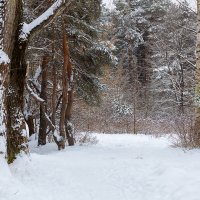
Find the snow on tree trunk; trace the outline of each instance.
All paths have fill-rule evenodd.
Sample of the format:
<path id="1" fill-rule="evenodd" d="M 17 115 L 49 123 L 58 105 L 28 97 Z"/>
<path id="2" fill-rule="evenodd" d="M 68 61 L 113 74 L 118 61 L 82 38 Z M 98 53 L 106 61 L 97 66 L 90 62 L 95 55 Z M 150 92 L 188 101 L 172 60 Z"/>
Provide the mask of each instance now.
<path id="1" fill-rule="evenodd" d="M 24 100 L 24 90 L 26 75 L 26 69 L 27 67 L 25 59 L 25 54 L 27 46 L 27 42 L 25 40 L 24 42 L 18 39 L 21 32 L 21 24 L 23 16 L 23 4 L 22 0 L 19 0 L 15 2 L 16 4 L 15 11 L 14 26 L 16 29 L 14 33 L 14 37 L 11 43 L 15 46 L 12 51 L 11 63 L 10 67 L 9 86 L 7 98 L 7 117 L 8 121 L 7 126 L 7 151 L 8 163 L 12 163 L 18 154 L 22 151 L 27 152 L 28 148 L 27 143 L 27 135 L 26 124 L 24 118 L 23 112 Z"/>
<path id="2" fill-rule="evenodd" d="M 5 149 L 6 144 L 5 140 L 6 136 L 6 111 L 5 107 L 6 101 L 6 84 L 7 84 L 6 80 L 8 72 L 8 65 L 3 63 L 1 63 L 0 66 L 0 100 L 1 98 L 0 107 L 0 153 L 4 153 L 6 152 Z M 2 59 L 1 55 L 0 56 Z"/>
<path id="3" fill-rule="evenodd" d="M 5 31 L 5 27 L 6 9 L 6 1 L 2 0 L 0 3 L 0 100 L 1 98 L 0 107 L 0 154 L 1 154 L 5 155 L 6 151 L 6 139 L 5 141 L 6 135 L 6 111 L 5 107 L 6 101 L 6 90 L 7 82 L 8 68 L 9 60 L 8 55 L 4 52 L 5 48 L 4 47 Z"/>

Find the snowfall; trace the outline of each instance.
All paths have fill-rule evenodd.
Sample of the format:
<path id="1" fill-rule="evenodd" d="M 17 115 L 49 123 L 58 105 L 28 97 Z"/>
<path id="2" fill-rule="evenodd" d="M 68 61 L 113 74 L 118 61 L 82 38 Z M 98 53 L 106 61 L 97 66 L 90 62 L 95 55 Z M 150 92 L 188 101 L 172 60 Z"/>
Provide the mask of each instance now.
<path id="1" fill-rule="evenodd" d="M 21 156 L 13 164 L 8 167 L 2 157 L 0 159 L 0 200 L 200 200 L 200 150 L 186 150 L 172 147 L 170 139 L 164 138 L 156 138 L 144 135 L 136 135 L 126 134 L 122 135 L 114 134 L 110 135 L 100 134 L 96 134 L 99 141 L 98 144 L 69 147 L 62 151 L 58 152 L 55 144 L 49 144 L 43 147 L 37 147 L 36 142 L 30 142 L 31 151 L 30 156 Z"/>

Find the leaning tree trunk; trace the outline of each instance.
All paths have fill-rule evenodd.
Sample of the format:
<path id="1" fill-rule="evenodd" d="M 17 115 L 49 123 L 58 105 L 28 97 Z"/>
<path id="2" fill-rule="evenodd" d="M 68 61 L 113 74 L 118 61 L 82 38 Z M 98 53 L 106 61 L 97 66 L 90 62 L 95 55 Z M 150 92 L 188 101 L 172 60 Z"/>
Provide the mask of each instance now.
<path id="1" fill-rule="evenodd" d="M 46 141 L 47 127 L 46 116 L 45 116 L 47 112 L 47 85 L 48 67 L 48 60 L 47 55 L 45 55 L 43 56 L 42 67 L 42 74 L 41 91 L 40 98 L 42 98 L 45 102 L 45 104 L 40 103 L 40 122 L 39 131 L 38 142 L 38 146 L 41 145 L 46 145 Z"/>
<path id="2" fill-rule="evenodd" d="M 196 100 L 195 111 L 196 115 L 195 120 L 195 130 L 194 128 L 196 135 L 196 139 L 199 145 L 200 145 L 200 0 L 197 0 L 197 21 L 197 39 L 196 56 L 197 54 L 196 69 L 195 86 L 195 102 Z"/>

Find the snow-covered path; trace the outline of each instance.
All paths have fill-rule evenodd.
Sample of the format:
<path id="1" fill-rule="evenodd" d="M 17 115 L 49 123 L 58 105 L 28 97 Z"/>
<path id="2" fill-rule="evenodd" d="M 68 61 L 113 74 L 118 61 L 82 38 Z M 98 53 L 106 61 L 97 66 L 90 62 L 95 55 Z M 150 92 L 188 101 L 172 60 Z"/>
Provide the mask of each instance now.
<path id="1" fill-rule="evenodd" d="M 54 143 L 45 147 L 32 149 L 31 162 L 24 159 L 18 159 L 16 163 L 11 166 L 11 171 L 14 177 L 12 181 L 7 183 L 7 186 L 2 187 L 0 182 L 0 200 L 200 200 L 200 151 L 196 150 L 184 152 L 183 150 L 170 147 L 166 139 L 157 139 L 142 135 L 137 136 L 131 135 L 99 135 L 99 144 L 93 146 L 69 147 L 62 152 L 58 152 Z M 11 189 L 14 185 L 16 187 Z"/>

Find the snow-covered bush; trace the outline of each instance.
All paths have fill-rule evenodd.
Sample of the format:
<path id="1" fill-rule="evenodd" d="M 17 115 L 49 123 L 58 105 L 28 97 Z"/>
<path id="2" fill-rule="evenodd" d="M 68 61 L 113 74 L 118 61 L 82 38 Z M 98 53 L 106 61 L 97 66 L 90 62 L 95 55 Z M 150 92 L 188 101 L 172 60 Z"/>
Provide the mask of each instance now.
<path id="1" fill-rule="evenodd" d="M 93 145 L 98 143 L 98 139 L 97 138 L 94 134 L 87 132 L 77 132 L 76 134 L 75 132 L 75 136 L 76 144 L 81 145 L 89 145 L 93 144 Z"/>

